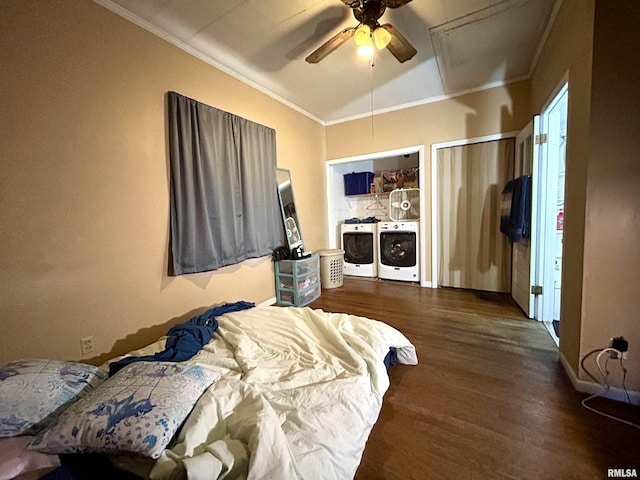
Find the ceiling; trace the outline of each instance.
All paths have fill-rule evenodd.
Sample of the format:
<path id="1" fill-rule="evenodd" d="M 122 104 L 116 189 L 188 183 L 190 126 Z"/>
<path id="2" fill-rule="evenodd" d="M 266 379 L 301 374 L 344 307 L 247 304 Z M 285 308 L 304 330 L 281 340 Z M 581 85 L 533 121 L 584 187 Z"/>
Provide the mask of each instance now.
<path id="1" fill-rule="evenodd" d="M 386 49 L 375 53 L 372 68 L 368 58 L 358 57 L 355 44 L 350 40 L 317 64 L 306 63 L 305 57 L 342 29 L 358 24 L 351 11 L 341 0 L 95 0 L 95 1 L 241 80 L 280 100 L 323 124 L 331 124 L 380 112 L 426 103 L 462 93 L 507 83 L 529 77 L 542 43 L 561 0 L 414 0 L 399 8 L 386 10 L 379 23 L 390 23 L 416 47 L 418 53 L 410 60 L 400 64 Z"/>

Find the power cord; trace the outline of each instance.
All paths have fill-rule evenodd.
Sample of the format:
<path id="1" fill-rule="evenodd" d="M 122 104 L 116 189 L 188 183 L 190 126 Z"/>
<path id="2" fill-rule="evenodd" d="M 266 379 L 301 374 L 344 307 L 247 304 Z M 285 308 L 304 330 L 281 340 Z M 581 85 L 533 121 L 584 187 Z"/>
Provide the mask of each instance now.
<path id="1" fill-rule="evenodd" d="M 594 394 L 586 398 L 581 401 L 582 406 L 591 411 L 597 414 L 633 427 L 640 429 L 640 425 L 624 419 L 603 412 L 587 404 L 587 402 L 604 394 L 609 391 L 608 377 L 609 373 L 608 368 L 608 361 L 611 356 L 607 355 L 604 370 L 600 362 L 603 355 L 611 353 L 616 353 L 616 357 L 620 362 L 620 366 L 623 373 L 622 385 L 626 396 L 627 401 L 630 405 L 630 398 L 625 383 L 627 370 L 623 363 L 622 352 L 611 347 L 603 349 L 595 349 L 585 355 L 581 360 L 580 364 L 585 373 L 590 377 L 604 389 L 602 392 Z M 597 352 L 596 365 L 600 374 L 602 377 L 602 381 L 598 380 L 586 367 L 584 363 L 586 359 Z"/>

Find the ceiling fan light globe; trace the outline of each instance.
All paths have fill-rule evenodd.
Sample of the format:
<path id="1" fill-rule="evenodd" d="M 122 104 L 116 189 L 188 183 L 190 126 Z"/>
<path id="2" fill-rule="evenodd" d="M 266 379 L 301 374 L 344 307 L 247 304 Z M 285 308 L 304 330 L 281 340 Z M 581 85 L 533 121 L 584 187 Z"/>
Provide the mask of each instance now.
<path id="1" fill-rule="evenodd" d="M 381 50 L 387 47 L 391 40 L 391 34 L 383 27 L 377 27 L 373 32 L 373 39 L 377 49 Z"/>
<path id="2" fill-rule="evenodd" d="M 362 24 L 356 30 L 354 34 L 354 40 L 356 44 L 360 47 L 369 44 L 371 41 L 371 30 L 368 25 Z"/>
<path id="3" fill-rule="evenodd" d="M 367 44 L 359 46 L 357 52 L 359 56 L 367 57 L 371 57 L 373 54 L 373 45 L 370 44 Z"/>

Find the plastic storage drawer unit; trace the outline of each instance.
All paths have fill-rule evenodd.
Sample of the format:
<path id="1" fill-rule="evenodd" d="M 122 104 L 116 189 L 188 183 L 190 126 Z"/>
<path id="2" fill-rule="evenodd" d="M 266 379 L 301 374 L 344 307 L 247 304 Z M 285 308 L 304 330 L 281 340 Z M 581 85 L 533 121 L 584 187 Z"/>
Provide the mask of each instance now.
<path id="1" fill-rule="evenodd" d="M 275 276 L 277 301 L 278 305 L 289 306 L 303 306 L 309 304 L 321 295 L 321 290 L 319 260 L 318 254 L 312 254 L 311 257 L 297 260 L 281 260 L 275 262 Z"/>

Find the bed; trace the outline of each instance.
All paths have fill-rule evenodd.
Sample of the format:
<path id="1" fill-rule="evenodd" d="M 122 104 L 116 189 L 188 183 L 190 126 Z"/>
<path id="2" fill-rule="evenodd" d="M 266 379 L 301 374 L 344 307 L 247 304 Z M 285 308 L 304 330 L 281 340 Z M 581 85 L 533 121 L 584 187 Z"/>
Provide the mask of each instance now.
<path id="1" fill-rule="evenodd" d="M 380 321 L 341 313 L 331 313 L 309 308 L 258 306 L 215 316 L 217 326 L 210 341 L 200 339 L 204 345 L 189 359 L 175 363 L 163 361 L 171 336 L 162 337 L 157 342 L 106 363 L 98 373 L 104 376 L 111 365 L 125 365 L 120 371 L 106 380 L 100 379 L 90 392 L 66 406 L 49 425 L 30 439 L 29 453 L 40 456 L 38 461 L 21 472 L 25 479 L 38 464 L 39 472 L 53 470 L 65 453 L 108 454 L 114 466 L 142 478 L 161 479 L 179 478 L 200 479 L 224 478 L 273 479 L 346 479 L 354 477 L 371 430 L 378 417 L 389 382 L 387 371 L 390 363 L 417 365 L 416 349 L 400 331 Z M 155 422 L 165 427 L 166 443 L 160 436 L 138 435 L 142 443 L 125 439 Z M 137 382 L 136 391 L 153 392 L 142 400 L 126 393 L 127 381 Z M 179 407 L 180 412 L 171 411 L 162 419 L 151 407 L 164 403 L 171 408 Z M 89 400 L 103 390 L 100 408 Z M 16 442 L 17 437 L 0 439 L 0 451 L 8 441 Z M 1 467 L 0 479 L 11 478 L 6 470 Z M 161 389 L 167 379 L 172 379 L 172 388 Z M 91 444 L 96 437 L 104 443 Z M 104 442 L 110 429 L 113 436 Z"/>

